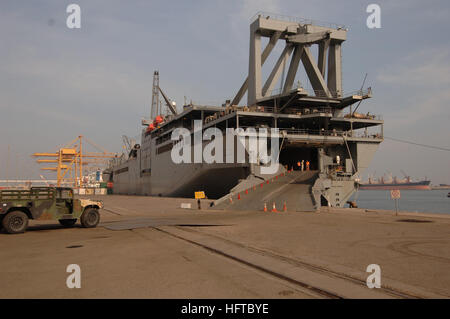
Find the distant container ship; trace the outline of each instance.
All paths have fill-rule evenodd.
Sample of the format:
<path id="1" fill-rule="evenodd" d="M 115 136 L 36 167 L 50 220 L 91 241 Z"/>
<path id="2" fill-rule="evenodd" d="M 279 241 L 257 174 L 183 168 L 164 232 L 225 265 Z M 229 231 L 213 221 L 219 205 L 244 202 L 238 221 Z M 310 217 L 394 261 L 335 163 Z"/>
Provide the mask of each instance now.
<path id="1" fill-rule="evenodd" d="M 405 179 L 399 180 L 395 177 L 385 181 L 383 176 L 379 180 L 370 178 L 369 179 L 368 183 L 360 183 L 360 190 L 390 190 L 395 189 L 408 190 L 431 190 L 431 181 L 427 180 L 417 181 L 412 181 L 410 177 L 407 175 Z"/>

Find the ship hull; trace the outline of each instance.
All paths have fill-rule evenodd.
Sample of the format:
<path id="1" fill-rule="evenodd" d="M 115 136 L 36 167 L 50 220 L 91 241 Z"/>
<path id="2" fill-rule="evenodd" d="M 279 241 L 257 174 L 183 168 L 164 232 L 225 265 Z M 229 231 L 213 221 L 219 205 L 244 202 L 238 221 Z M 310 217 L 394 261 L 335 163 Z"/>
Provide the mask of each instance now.
<path id="1" fill-rule="evenodd" d="M 360 184 L 359 190 L 392 190 L 396 189 L 403 190 L 429 190 L 431 189 L 430 185 L 430 181 L 421 181 L 423 182 L 413 183 L 407 183 L 385 184 Z"/>
<path id="2" fill-rule="evenodd" d="M 111 171 L 115 172 L 110 180 L 113 184 L 113 192 L 117 194 L 157 196 L 172 197 L 193 197 L 195 191 L 204 191 L 208 198 L 215 199 L 222 197 L 242 179 L 245 179 L 249 174 L 249 167 L 245 164 L 204 164 L 200 163 L 184 164 L 175 164 L 171 159 L 169 152 L 154 157 L 151 169 L 149 173 L 142 173 L 142 166 L 140 153 L 136 159 L 129 160 L 118 166 L 112 167 Z"/>
<path id="3" fill-rule="evenodd" d="M 362 174 L 368 166 L 379 144 L 383 140 L 378 137 L 343 137 L 336 134 L 317 134 L 313 130 L 311 134 L 302 130 L 283 129 L 282 138 L 271 136 L 268 141 L 266 136 L 258 137 L 256 129 L 247 131 L 242 135 L 226 133 L 214 148 L 214 153 L 217 158 L 207 163 L 203 157 L 207 149 L 211 150 L 211 140 L 206 138 L 209 128 L 200 127 L 199 132 L 205 131 L 198 140 L 195 129 L 187 137 L 183 137 L 181 145 L 172 139 L 175 128 L 189 126 L 188 116 L 194 119 L 202 116 L 199 112 L 208 111 L 207 106 L 200 109 L 187 109 L 183 115 L 167 124 L 170 128 L 160 128 L 155 131 L 142 130 L 141 145 L 137 144 L 130 152 L 127 161 L 122 157 L 112 160 L 104 179 L 110 182 L 112 193 L 117 194 L 192 198 L 195 192 L 203 191 L 209 199 L 228 200 L 230 194 L 244 193 L 266 181 L 276 180 L 280 174 L 290 170 L 301 170 L 300 161 L 305 163 L 304 170 L 318 171 L 315 177 L 299 188 L 307 193 L 297 194 L 300 198 L 313 200 L 306 206 L 318 209 L 322 206 L 343 207 L 357 188 L 355 177 Z M 243 125 L 250 124 L 254 127 L 265 125 L 266 117 L 275 117 L 274 113 L 264 113 L 262 121 L 259 114 L 247 111 L 234 111 L 217 119 L 214 125 L 223 129 L 237 127 L 237 117 Z M 263 160 L 250 160 L 254 154 L 260 151 L 266 153 L 273 152 L 273 146 L 280 150 L 276 163 L 271 162 L 270 169 L 264 169 Z M 288 192 L 292 185 L 286 184 L 276 191 L 280 193 Z M 243 150 L 243 158 L 238 158 L 238 150 Z M 296 125 L 297 118 L 289 120 L 292 124 Z M 219 152 L 217 147 L 223 147 L 223 151 Z M 179 160 L 182 153 L 184 158 Z"/>

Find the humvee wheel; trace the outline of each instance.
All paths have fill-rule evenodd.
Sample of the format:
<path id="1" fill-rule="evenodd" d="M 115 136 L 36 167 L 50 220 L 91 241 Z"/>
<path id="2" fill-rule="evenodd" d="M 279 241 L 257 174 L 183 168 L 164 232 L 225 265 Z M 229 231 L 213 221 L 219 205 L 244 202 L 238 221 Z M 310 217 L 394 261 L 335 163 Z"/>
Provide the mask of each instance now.
<path id="1" fill-rule="evenodd" d="M 98 210 L 94 208 L 89 208 L 85 210 L 81 216 L 80 220 L 83 227 L 88 228 L 92 228 L 96 227 L 100 220 L 100 216 Z"/>
<path id="2" fill-rule="evenodd" d="M 77 220 L 78 219 L 60 219 L 59 222 L 63 227 L 70 227 L 74 226 Z"/>
<path id="3" fill-rule="evenodd" d="M 2 224 L 7 233 L 12 234 L 22 233 L 25 232 L 28 226 L 28 217 L 24 212 L 20 211 L 12 211 L 5 216 L 2 221 Z"/>

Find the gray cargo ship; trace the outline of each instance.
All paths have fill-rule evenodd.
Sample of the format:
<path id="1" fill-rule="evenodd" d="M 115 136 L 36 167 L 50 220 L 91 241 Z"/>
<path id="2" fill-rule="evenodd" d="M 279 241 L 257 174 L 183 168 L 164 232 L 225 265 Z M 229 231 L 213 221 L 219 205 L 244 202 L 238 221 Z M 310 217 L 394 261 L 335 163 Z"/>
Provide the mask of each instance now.
<path id="1" fill-rule="evenodd" d="M 291 181 L 276 192 L 283 192 L 296 183 L 303 183 L 298 195 L 307 198 L 315 209 L 321 206 L 343 206 L 358 186 L 360 176 L 368 166 L 378 146 L 383 140 L 383 120 L 378 116 L 356 113 L 353 105 L 371 97 L 371 89 L 362 89 L 346 95 L 342 90 L 341 47 L 346 38 L 347 31 L 343 26 L 329 25 L 288 17 L 276 16 L 259 13 L 250 25 L 250 40 L 249 73 L 235 97 L 219 106 L 210 106 L 190 104 L 184 105 L 182 111 L 178 111 L 159 87 L 159 74 L 155 73 L 153 92 L 152 119 L 142 122 L 143 126 L 140 144 L 136 144 L 127 155 L 113 160 L 105 172 L 107 180 L 112 182 L 113 193 L 158 196 L 193 197 L 195 191 L 204 191 L 208 198 L 217 199 L 217 203 L 223 202 L 228 195 L 237 193 L 292 170 L 305 175 L 299 182 Z M 237 162 L 234 154 L 230 162 L 223 151 L 223 160 L 211 163 L 174 163 L 172 152 L 180 142 L 172 139 L 172 133 L 178 128 L 188 129 L 190 136 L 189 140 L 195 140 L 196 123 L 201 123 L 201 135 L 210 127 L 225 133 L 228 128 L 278 129 L 279 151 L 275 172 L 266 173 L 264 169 L 268 164 L 262 161 L 252 162 L 248 160 L 251 155 L 250 136 L 244 137 L 246 162 Z M 262 79 L 262 66 L 278 42 L 283 42 L 284 48 L 266 80 Z M 310 89 L 294 83 L 301 61 L 309 83 Z M 161 93 L 171 114 L 166 116 L 161 115 L 158 106 L 159 93 Z M 313 57 L 311 46 L 317 46 L 318 57 Z M 200 140 L 200 149 L 206 148 L 209 141 Z M 239 104 L 247 92 L 247 102 L 244 107 Z M 198 146 L 194 142 L 191 148 L 193 158 Z M 262 51 L 262 37 L 268 38 L 268 42 Z M 224 141 L 229 139 L 238 140 L 237 136 L 230 136 L 225 134 Z M 295 210 L 303 210 L 300 202 Z M 290 196 L 297 196 L 294 190 Z M 284 76 L 285 65 L 288 71 Z"/>
<path id="2" fill-rule="evenodd" d="M 362 190 L 392 190 L 396 189 L 407 190 L 431 190 L 430 183 L 431 185 L 431 181 L 426 179 L 419 181 L 413 181 L 410 177 L 405 175 L 405 179 L 400 180 L 396 177 L 386 180 L 382 177 L 378 179 L 369 178 L 368 183 L 361 183 L 359 188 Z"/>

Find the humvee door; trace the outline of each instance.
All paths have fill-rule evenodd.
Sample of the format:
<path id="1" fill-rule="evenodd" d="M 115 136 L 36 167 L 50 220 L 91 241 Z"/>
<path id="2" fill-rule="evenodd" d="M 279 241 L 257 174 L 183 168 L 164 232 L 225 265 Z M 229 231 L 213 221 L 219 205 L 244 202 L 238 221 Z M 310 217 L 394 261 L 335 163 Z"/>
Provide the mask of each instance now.
<path id="1" fill-rule="evenodd" d="M 56 213 L 61 216 L 61 215 L 65 215 L 72 214 L 73 212 L 73 191 L 70 189 L 57 189 L 56 200 L 56 208 L 57 212 Z"/>

